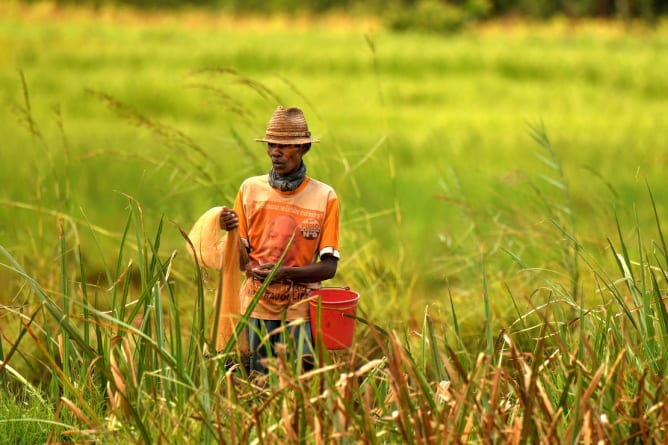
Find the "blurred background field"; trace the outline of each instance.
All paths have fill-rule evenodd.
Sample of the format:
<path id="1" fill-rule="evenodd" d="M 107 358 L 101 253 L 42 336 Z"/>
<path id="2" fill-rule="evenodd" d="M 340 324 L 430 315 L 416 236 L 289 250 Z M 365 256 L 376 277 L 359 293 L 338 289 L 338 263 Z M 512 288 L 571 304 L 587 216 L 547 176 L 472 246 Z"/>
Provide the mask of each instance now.
<path id="1" fill-rule="evenodd" d="M 502 443 L 665 442 L 665 369 L 668 352 L 666 205 L 668 32 L 665 1 L 399 0 L 390 1 L 192 0 L 18 2 L 0 2 L 0 438 L 15 443 L 90 440 L 99 443 L 150 443 L 164 439 L 201 443 L 312 442 L 316 439 L 349 439 L 372 443 L 464 443 L 490 440 Z M 302 106 L 314 135 L 322 140 L 306 158 L 309 174 L 334 186 L 342 200 L 342 256 L 337 277 L 327 285 L 348 286 L 362 294 L 354 347 L 338 355 L 318 354 L 320 369 L 302 376 L 300 364 L 282 363 L 261 386 L 222 356 L 206 352 L 217 272 L 204 270 L 201 282 L 181 236 L 208 207 L 231 203 L 242 179 L 268 171 L 263 145 L 256 142 L 277 104 Z"/>
<path id="2" fill-rule="evenodd" d="M 481 273 L 486 271 L 498 311 L 508 311 L 504 288 L 531 289 L 536 276 L 522 272 L 514 255 L 527 265 L 560 275 L 570 239 L 553 222 L 557 222 L 604 263 L 610 259 L 607 239 L 616 236 L 615 217 L 627 228 L 655 226 L 647 187 L 656 193 L 659 216 L 664 217 L 668 137 L 665 126 L 668 35 L 661 21 L 650 27 L 631 22 L 554 19 L 542 23 L 509 19 L 471 25 L 456 33 L 391 31 L 378 19 L 367 15 L 231 16 L 191 8 L 174 14 L 114 7 L 87 9 L 43 3 L 29 6 L 11 1 L 0 7 L 0 133 L 2 137 L 0 156 L 0 243 L 33 275 L 48 278 L 58 264 L 58 216 L 73 254 L 79 249 L 91 283 L 102 283 L 105 269 L 118 260 L 117 247 L 128 217 L 129 199 L 140 204 L 149 236 L 164 218 L 160 250 L 165 257 L 176 251 L 177 290 L 185 302 L 192 291 L 192 266 L 177 226 L 187 231 L 198 216 L 213 205 L 230 204 L 242 179 L 268 170 L 263 146 L 257 143 L 276 104 L 303 106 L 313 133 L 322 140 L 306 159 L 309 173 L 335 186 L 343 202 L 342 262 L 333 284 L 360 287 L 368 293 L 362 303 L 369 313 L 401 322 L 419 320 L 426 304 L 444 304 L 451 297 L 464 305 L 463 316 L 475 323 L 481 313 Z M 1 304 L 22 304 L 24 286 L 11 271 L 0 270 Z M 555 152 L 548 153 L 532 137 L 532 132 L 543 125 Z M 583 280 L 584 288 L 595 290 L 594 280 Z M 596 303 L 596 293 L 584 292 Z"/>

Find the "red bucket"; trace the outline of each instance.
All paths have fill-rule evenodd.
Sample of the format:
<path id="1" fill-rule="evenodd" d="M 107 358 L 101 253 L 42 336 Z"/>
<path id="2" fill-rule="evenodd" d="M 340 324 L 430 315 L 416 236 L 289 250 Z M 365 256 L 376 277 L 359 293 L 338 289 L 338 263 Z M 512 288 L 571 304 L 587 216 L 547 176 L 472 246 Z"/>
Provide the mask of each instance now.
<path id="1" fill-rule="evenodd" d="M 360 295 L 346 288 L 323 288 L 309 292 L 309 306 L 312 334 L 315 341 L 322 339 L 326 348 L 330 350 L 344 349 L 352 345 L 354 331 L 355 319 L 346 315 L 355 316 Z M 317 308 L 320 304 L 320 314 Z"/>

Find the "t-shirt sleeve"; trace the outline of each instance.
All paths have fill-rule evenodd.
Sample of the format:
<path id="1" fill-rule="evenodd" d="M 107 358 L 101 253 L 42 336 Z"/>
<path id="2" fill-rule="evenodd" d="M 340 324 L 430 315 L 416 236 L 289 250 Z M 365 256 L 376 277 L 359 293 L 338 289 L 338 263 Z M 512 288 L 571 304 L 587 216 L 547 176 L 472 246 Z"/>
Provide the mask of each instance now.
<path id="1" fill-rule="evenodd" d="M 340 257 L 339 246 L 339 230 L 340 210 L 338 197 L 332 191 L 328 200 L 327 207 L 323 223 L 322 235 L 320 245 L 319 256 L 327 255 L 331 255 L 338 259 Z"/>

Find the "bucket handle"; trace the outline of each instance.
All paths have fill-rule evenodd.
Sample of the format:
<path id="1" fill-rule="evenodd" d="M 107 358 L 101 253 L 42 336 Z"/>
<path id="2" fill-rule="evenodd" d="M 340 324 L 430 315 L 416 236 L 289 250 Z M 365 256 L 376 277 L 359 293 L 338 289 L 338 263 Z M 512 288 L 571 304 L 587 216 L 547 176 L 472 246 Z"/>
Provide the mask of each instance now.
<path id="1" fill-rule="evenodd" d="M 328 287 L 324 287 L 317 289 L 312 289 L 311 292 L 317 292 L 321 290 L 334 289 L 339 289 L 347 291 L 350 291 L 350 286 L 326 286 Z M 318 296 L 316 295 L 312 295 L 307 297 L 304 301 L 306 301 L 314 299 Z"/>
<path id="2" fill-rule="evenodd" d="M 335 308 L 325 307 L 321 307 L 321 310 L 323 311 L 327 310 L 326 311 L 334 312 L 334 311 L 338 312 L 342 312 L 342 315 L 344 315 L 343 312 L 347 310 L 353 309 L 358 305 L 352 305 L 348 307 L 344 307 L 338 308 L 340 307 Z"/>
<path id="3" fill-rule="evenodd" d="M 325 289 L 340 289 L 348 291 L 350 290 L 350 286 L 328 286 L 318 289 L 314 289 L 315 291 Z"/>

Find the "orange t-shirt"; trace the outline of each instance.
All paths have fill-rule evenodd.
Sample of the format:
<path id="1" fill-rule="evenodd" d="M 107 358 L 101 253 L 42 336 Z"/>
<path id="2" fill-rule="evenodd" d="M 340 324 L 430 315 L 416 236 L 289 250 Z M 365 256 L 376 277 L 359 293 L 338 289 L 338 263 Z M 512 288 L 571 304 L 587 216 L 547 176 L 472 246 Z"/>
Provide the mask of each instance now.
<path id="1" fill-rule="evenodd" d="M 286 266 L 304 266 L 315 262 L 326 253 L 339 259 L 339 202 L 335 192 L 330 186 L 307 176 L 297 190 L 285 192 L 271 187 L 268 182 L 268 174 L 250 178 L 243 182 L 233 206 L 239 217 L 239 235 L 248 248 L 251 261 L 259 264 L 276 263 L 293 235 L 294 240 L 282 263 Z M 321 287 L 320 283 L 295 284 L 272 283 L 253 311 L 253 318 L 279 320 L 285 312 L 287 321 L 302 318 L 308 319 L 308 304 L 299 304 L 311 289 Z M 242 310 L 245 310 L 262 283 L 256 279 L 248 278 L 241 289 Z"/>

